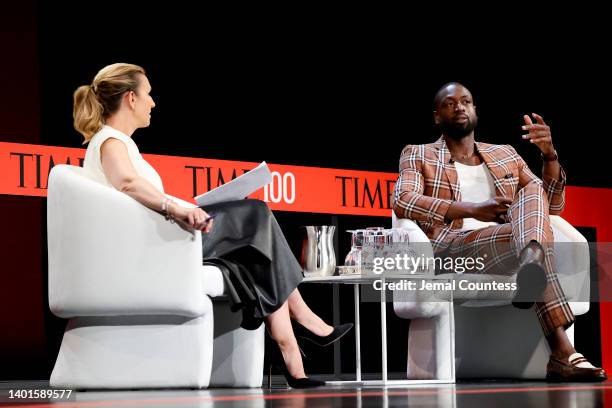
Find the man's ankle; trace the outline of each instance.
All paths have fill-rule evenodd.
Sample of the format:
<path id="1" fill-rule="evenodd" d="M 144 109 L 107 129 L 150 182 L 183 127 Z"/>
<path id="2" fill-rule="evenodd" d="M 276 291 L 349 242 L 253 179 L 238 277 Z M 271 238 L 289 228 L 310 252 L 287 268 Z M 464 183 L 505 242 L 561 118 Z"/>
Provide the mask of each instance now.
<path id="1" fill-rule="evenodd" d="M 552 350 L 551 352 L 551 356 L 558 359 L 563 360 L 567 360 L 572 354 L 576 353 L 576 349 L 560 349 L 556 350 Z"/>
<path id="2" fill-rule="evenodd" d="M 532 240 L 524 247 L 520 253 L 519 258 L 519 262 L 522 264 L 526 262 L 529 262 L 533 260 L 544 261 L 545 253 L 543 246 L 539 242 Z"/>

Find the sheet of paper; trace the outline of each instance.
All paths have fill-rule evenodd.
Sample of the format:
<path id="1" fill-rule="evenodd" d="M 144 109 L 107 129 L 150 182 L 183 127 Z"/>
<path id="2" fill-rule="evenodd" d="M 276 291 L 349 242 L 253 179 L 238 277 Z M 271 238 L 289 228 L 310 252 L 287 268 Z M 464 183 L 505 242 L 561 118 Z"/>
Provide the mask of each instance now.
<path id="1" fill-rule="evenodd" d="M 256 167 L 248 172 L 216 188 L 198 196 L 193 197 L 199 206 L 204 206 L 222 202 L 243 199 L 264 186 L 271 182 L 272 178 L 271 173 L 265 161 Z"/>

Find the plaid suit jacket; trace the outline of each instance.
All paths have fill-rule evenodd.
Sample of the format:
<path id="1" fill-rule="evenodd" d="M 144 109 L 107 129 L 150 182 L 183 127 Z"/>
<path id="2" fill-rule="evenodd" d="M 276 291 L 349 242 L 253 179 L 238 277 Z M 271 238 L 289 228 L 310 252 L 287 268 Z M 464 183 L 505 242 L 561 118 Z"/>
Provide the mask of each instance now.
<path id="1" fill-rule="evenodd" d="M 393 210 L 398 217 L 411 219 L 417 222 L 432 242 L 435 248 L 440 246 L 445 247 L 459 232 L 463 225 L 463 219 L 457 219 L 446 223 L 445 216 L 452 201 L 461 201 L 461 197 L 457 173 L 444 139 L 440 138 L 434 143 L 419 145 L 407 145 L 401 153 L 399 165 L 399 176 L 395 186 Z M 564 208 L 566 175 L 562 167 L 560 180 L 545 178 L 543 182 L 531 171 L 525 162 L 511 145 L 498 145 L 476 142 L 475 147 L 483 159 L 493 178 L 497 196 L 513 199 L 521 188 L 530 183 L 539 183 L 546 193 L 549 204 L 549 213 L 555 215 L 560 214 Z"/>

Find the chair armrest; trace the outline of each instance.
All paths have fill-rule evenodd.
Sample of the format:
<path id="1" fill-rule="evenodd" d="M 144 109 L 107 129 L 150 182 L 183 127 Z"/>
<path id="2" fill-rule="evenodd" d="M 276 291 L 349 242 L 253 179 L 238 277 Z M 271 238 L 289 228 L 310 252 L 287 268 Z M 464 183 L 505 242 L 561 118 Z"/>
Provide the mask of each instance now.
<path id="1" fill-rule="evenodd" d="M 225 286 L 222 273 L 217 267 L 210 265 L 202 265 L 202 276 L 204 289 L 204 293 L 212 298 L 222 296 L 224 293 Z M 196 204 L 189 202 L 183 200 L 168 194 L 164 194 L 180 206 L 187 208 L 199 208 Z"/>
<path id="2" fill-rule="evenodd" d="M 185 231 L 123 193 L 87 178 L 84 170 L 76 166 L 56 165 L 49 174 L 47 209 L 49 277 L 49 304 L 52 312 L 61 317 L 160 314 L 199 316 L 207 310 L 202 277 L 201 234 Z"/>
<path id="3" fill-rule="evenodd" d="M 392 228 L 401 228 L 408 231 L 409 238 L 409 242 L 417 244 L 415 248 L 419 255 L 423 255 L 426 257 L 434 257 L 433 249 L 431 242 L 427 236 L 415 222 L 409 219 L 399 218 L 392 211 Z"/>
<path id="4" fill-rule="evenodd" d="M 216 266 L 208 265 L 202 265 L 202 276 L 204 291 L 205 294 L 212 298 L 222 296 L 224 295 L 225 285 L 222 273 Z"/>
<path id="5" fill-rule="evenodd" d="M 561 285 L 567 297 L 568 301 L 579 302 L 590 302 L 590 259 L 589 246 L 585 237 L 569 223 L 559 216 L 552 215 L 550 219 L 552 229 L 555 243 L 555 264 L 558 277 Z"/>
<path id="6" fill-rule="evenodd" d="M 397 316 L 408 319 L 423 318 L 430 318 L 445 313 L 448 308 L 444 301 L 432 301 L 431 299 L 423 298 L 422 293 L 418 291 L 403 291 L 395 290 L 393 293 L 393 301 L 394 311 Z M 433 248 L 429 239 L 419 226 L 413 221 L 409 219 L 397 218 L 396 214 L 392 210 L 392 228 L 401 228 L 408 231 L 410 245 L 412 245 L 418 256 L 422 255 L 427 258 L 433 258 Z M 435 271 L 427 271 L 433 275 Z"/>

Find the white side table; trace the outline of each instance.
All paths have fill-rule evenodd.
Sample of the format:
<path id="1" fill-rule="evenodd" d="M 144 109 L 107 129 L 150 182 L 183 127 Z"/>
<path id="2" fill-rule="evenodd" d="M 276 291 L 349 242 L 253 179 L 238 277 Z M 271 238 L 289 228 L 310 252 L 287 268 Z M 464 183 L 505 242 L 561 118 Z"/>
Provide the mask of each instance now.
<path id="1" fill-rule="evenodd" d="M 354 291 L 355 337 L 356 379 L 347 381 L 327 381 L 331 385 L 368 385 L 377 386 L 423 384 L 442 384 L 455 383 L 455 369 L 454 358 L 451 362 L 451 375 L 447 378 L 443 378 L 423 380 L 389 380 L 387 366 L 387 335 L 386 312 L 386 289 L 385 282 L 400 280 L 410 280 L 440 282 L 452 282 L 448 277 L 439 277 L 427 275 L 393 274 L 386 273 L 379 275 L 366 274 L 360 275 L 350 275 L 323 277 L 306 277 L 301 283 L 353 284 Z M 360 315 L 360 285 L 373 285 L 375 280 L 380 280 L 382 284 L 382 290 L 380 290 L 380 308 L 381 324 L 380 331 L 382 350 L 382 378 L 378 380 L 362 380 L 360 332 L 361 328 Z M 454 326 L 451 318 L 450 342 L 449 340 L 450 355 L 454 357 Z M 449 309 L 449 313 L 453 313 L 452 290 L 449 290 L 449 300 L 444 301 Z"/>

